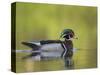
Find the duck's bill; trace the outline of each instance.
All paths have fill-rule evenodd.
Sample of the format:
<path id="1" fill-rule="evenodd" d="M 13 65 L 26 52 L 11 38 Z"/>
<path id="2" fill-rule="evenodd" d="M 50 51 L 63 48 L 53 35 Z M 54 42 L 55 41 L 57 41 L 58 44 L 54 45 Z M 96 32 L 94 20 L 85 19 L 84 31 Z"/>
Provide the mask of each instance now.
<path id="1" fill-rule="evenodd" d="M 78 39 L 78 37 L 74 37 L 73 39 Z"/>

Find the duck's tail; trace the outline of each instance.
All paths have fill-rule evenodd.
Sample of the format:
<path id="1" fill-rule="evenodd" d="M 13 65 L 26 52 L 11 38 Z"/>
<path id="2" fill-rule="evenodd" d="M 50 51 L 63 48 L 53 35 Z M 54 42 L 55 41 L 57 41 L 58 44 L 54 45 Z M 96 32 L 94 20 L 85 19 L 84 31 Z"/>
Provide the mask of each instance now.
<path id="1" fill-rule="evenodd" d="M 34 50 L 39 50 L 40 46 L 36 44 L 33 42 L 22 42 L 22 44 L 27 46 L 33 49 Z"/>

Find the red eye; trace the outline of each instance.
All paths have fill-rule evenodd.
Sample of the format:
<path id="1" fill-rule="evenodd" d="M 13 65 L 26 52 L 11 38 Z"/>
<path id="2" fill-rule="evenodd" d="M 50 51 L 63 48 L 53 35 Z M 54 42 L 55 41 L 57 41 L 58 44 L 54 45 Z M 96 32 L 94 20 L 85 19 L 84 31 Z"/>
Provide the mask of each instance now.
<path id="1" fill-rule="evenodd" d="M 72 39 L 73 35 L 72 34 L 69 35 Z"/>

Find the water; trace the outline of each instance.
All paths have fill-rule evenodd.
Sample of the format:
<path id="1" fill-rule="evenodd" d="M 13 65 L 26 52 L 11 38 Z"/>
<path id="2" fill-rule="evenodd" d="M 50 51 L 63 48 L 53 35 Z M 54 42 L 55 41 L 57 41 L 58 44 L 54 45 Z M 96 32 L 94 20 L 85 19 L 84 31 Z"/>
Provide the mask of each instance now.
<path id="1" fill-rule="evenodd" d="M 24 60 L 20 59 L 24 56 L 30 54 L 28 53 L 17 53 L 16 56 L 17 60 L 16 58 L 16 71 L 19 72 L 32 72 L 45 71 L 49 71 L 64 70 L 77 69 L 92 68 L 96 68 L 97 64 L 96 60 L 97 62 L 96 55 L 96 50 L 94 49 L 89 50 L 91 49 L 85 49 L 83 50 L 79 50 L 75 53 L 74 54 L 72 63 L 74 64 L 70 66 L 65 66 L 65 64 L 64 60 L 59 58 L 58 60 L 58 58 L 54 59 L 37 61 L 32 60 L 31 58 L 26 60 Z"/>

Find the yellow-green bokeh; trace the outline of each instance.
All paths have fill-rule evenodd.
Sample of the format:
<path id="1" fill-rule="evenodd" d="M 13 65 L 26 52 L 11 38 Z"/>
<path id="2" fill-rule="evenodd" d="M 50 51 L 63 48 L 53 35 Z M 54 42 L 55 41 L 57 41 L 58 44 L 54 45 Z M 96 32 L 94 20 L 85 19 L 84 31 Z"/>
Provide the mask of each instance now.
<path id="1" fill-rule="evenodd" d="M 45 4 L 33 3 L 23 3 L 17 2 L 16 5 L 16 46 L 17 50 L 22 49 L 29 49 L 29 48 L 21 44 L 22 41 L 27 41 L 50 40 L 52 39 L 53 40 L 59 39 L 60 34 L 63 29 L 73 29 L 73 30 L 75 33 L 76 37 L 78 37 L 78 40 L 73 40 L 74 46 L 74 47 L 82 49 L 78 54 L 77 52 L 74 58 L 75 59 L 80 62 L 78 63 L 81 64 L 83 63 L 80 61 L 79 60 L 83 58 L 85 63 L 84 62 L 84 66 L 87 65 L 91 64 L 92 59 L 93 60 L 91 68 L 92 67 L 96 67 L 96 61 L 97 37 L 97 7 L 82 6 L 64 5 Z M 91 56 L 88 56 L 89 55 Z"/>

